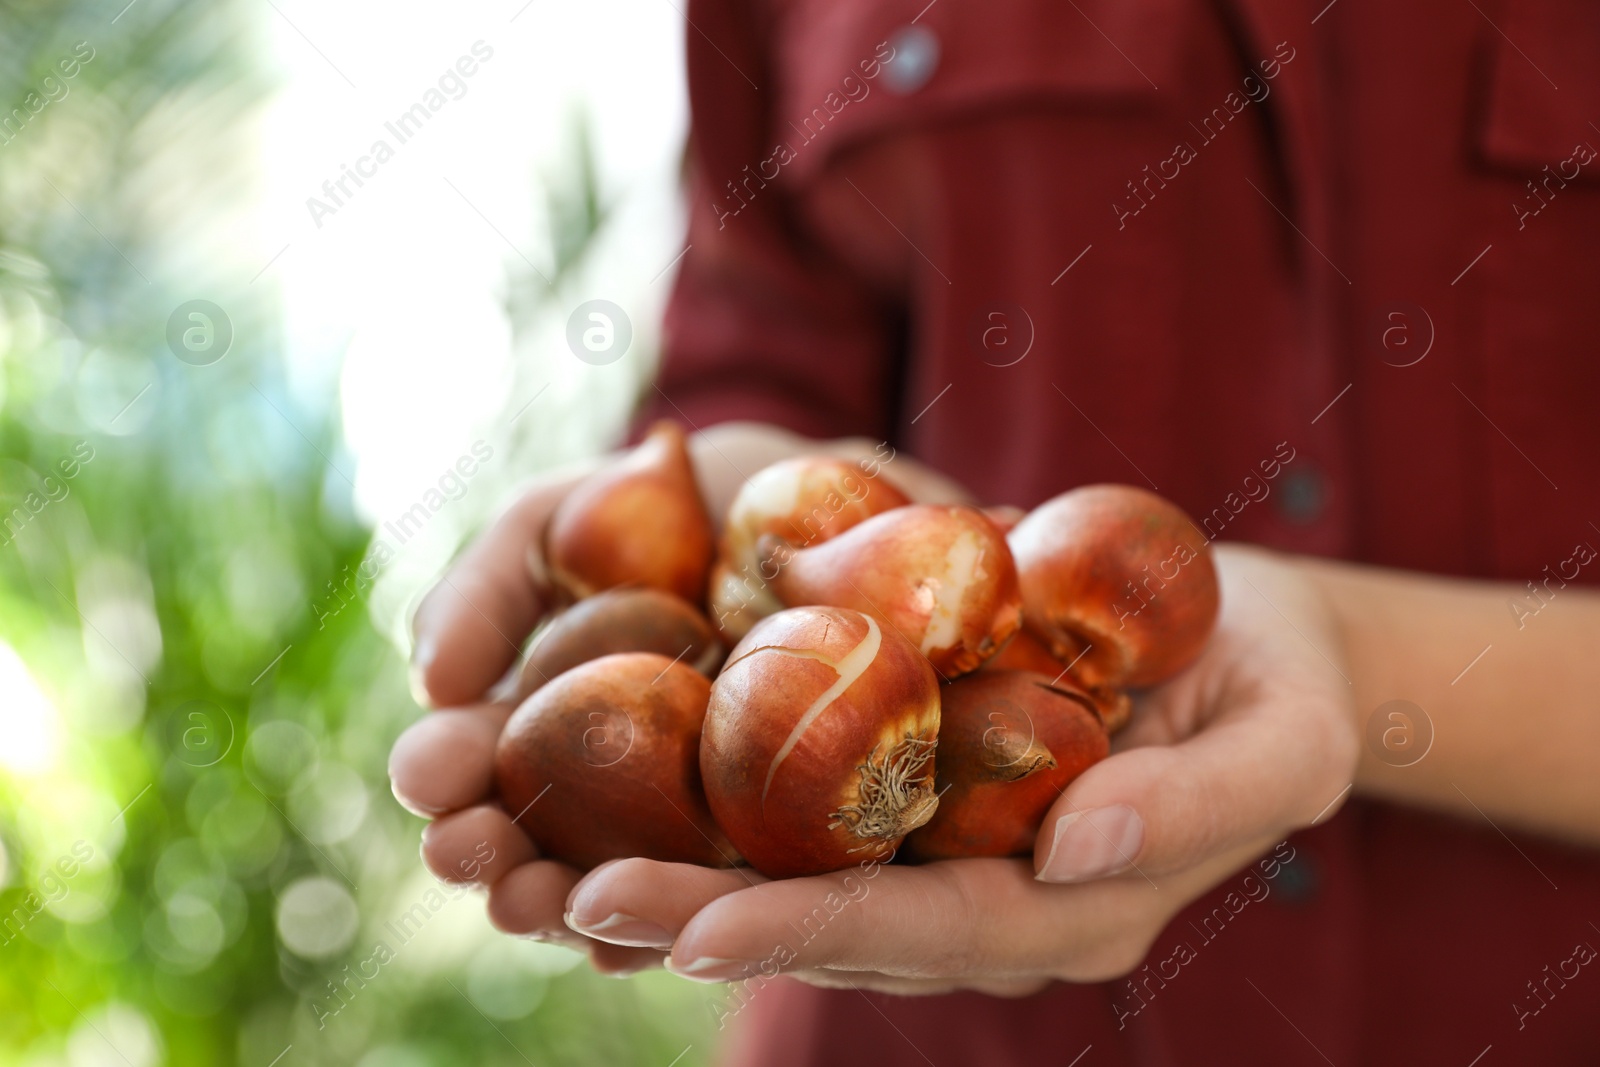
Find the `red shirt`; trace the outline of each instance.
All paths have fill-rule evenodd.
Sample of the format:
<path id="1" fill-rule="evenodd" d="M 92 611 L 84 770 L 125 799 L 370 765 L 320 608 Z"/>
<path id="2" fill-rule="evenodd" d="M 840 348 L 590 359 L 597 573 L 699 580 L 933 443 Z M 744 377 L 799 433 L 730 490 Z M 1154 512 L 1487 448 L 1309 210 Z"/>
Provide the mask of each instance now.
<path id="1" fill-rule="evenodd" d="M 688 42 L 693 127 L 690 243 L 669 309 L 656 410 L 702 425 L 730 418 L 768 420 L 814 436 L 876 435 L 956 478 L 990 502 L 1031 506 L 1077 483 L 1148 483 L 1224 538 L 1443 574 L 1538 582 L 1600 536 L 1596 239 L 1600 234 L 1600 6 L 1579 0 L 1221 1 L 694 0 Z M 776 983 L 740 1014 L 735 1065 L 1067 1063 L 1090 1045 L 1082 1067 L 1204 1063 L 1471 1064 L 1577 1064 L 1600 1060 L 1600 972 L 1552 980 L 1580 943 L 1600 944 L 1600 855 L 1489 825 L 1356 801 L 1320 828 L 1296 836 L 1268 895 L 1221 923 L 1206 923 L 1242 874 L 1191 906 L 1157 940 L 1136 984 L 1059 985 L 1031 999 L 894 998 Z"/>

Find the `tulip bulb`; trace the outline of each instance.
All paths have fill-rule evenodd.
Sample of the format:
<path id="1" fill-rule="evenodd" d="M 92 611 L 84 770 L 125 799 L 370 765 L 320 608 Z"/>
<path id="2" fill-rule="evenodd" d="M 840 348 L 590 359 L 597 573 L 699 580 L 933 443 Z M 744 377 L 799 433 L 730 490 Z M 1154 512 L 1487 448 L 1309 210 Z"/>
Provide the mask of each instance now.
<path id="1" fill-rule="evenodd" d="M 657 423 L 638 447 L 576 484 L 553 512 L 544 531 L 544 556 L 552 583 L 570 599 L 580 599 L 610 588 L 635 585 L 664 590 L 696 604 L 703 598 L 713 547 L 712 525 L 701 498 L 682 430 L 673 423 Z"/>
<path id="2" fill-rule="evenodd" d="M 609 590 L 578 602 L 555 616 L 537 635 L 525 661 L 518 690 L 520 700 L 569 669 L 602 656 L 625 652 L 655 652 L 678 660 L 711 677 L 719 666 L 725 652 L 707 620 L 691 604 L 672 594 L 653 589 L 631 588 Z"/>
<path id="3" fill-rule="evenodd" d="M 832 604 L 870 613 L 916 645 L 942 676 L 950 677 L 976 669 L 1021 626 L 1021 602 L 1017 573 L 1004 537 L 979 510 L 967 506 L 909 505 L 871 518 L 823 544 L 799 550 L 767 538 L 762 553 L 778 567 L 768 585 L 785 605 Z"/>
<path id="4" fill-rule="evenodd" d="M 1082 690 L 1093 701 L 1108 734 L 1115 734 L 1124 727 L 1131 716 L 1132 706 L 1128 692 L 1113 686 L 1086 686 L 1075 672 L 1075 668 L 1056 659 L 1039 639 L 1024 626 L 1004 647 L 999 653 L 983 664 L 982 671 L 1022 670 L 1042 674 L 1055 681 L 1067 683 L 1065 688 Z"/>
<path id="5" fill-rule="evenodd" d="M 907 847 L 920 859 L 1029 854 L 1045 815 L 1070 782 L 1109 753 L 1109 738 L 1090 699 L 1073 684 L 1030 672 L 985 670 L 942 686 L 941 736 L 937 776 L 940 804 L 933 818 L 909 837 Z"/>
<path id="6" fill-rule="evenodd" d="M 1126 485 L 1093 485 L 1072 490 L 1039 506 L 1014 528 L 1008 538 L 1018 568 L 1027 627 L 1045 643 L 1052 657 L 1073 665 L 1074 673 L 1089 686 L 1138 687 L 1153 685 L 1173 676 L 1197 657 L 1207 640 L 1219 611 L 1220 591 L 1207 539 L 1180 508 L 1152 493 Z"/>
<path id="7" fill-rule="evenodd" d="M 709 679 L 684 664 L 654 653 L 622 653 L 594 659 L 562 673 L 527 699 L 508 720 L 495 753 L 496 782 L 503 804 L 544 856 L 587 870 L 610 859 L 639 856 L 664 861 L 728 867 L 737 862 L 737 853 L 714 821 L 701 788 L 699 768 L 700 735 L 710 691 Z"/>
<path id="8" fill-rule="evenodd" d="M 939 733 L 939 685 L 928 661 L 905 639 L 869 615 L 841 608 L 805 607 L 782 611 L 759 622 L 734 650 L 712 687 L 701 745 L 700 767 L 711 812 L 734 845 L 759 870 L 773 878 L 812 875 L 891 855 L 905 835 L 928 820 L 936 810 L 933 759 Z"/>
<path id="9" fill-rule="evenodd" d="M 721 634 L 732 643 L 742 638 L 758 620 L 784 607 L 766 586 L 767 573 L 757 547 L 762 536 L 771 536 L 797 546 L 824 542 L 870 517 L 909 503 L 909 499 L 885 479 L 869 477 L 858 465 L 829 457 L 807 456 L 780 461 L 759 471 L 742 486 L 730 506 L 708 592 L 709 612 Z"/>

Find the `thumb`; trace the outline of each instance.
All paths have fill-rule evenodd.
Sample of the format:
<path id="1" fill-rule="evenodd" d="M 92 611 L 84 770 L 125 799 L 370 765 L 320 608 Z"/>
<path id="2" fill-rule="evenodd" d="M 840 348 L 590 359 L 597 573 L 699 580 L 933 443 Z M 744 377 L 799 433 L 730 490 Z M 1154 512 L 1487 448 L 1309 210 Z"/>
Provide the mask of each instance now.
<path id="1" fill-rule="evenodd" d="M 420 703 L 446 708 L 480 701 L 518 658 L 522 643 L 546 611 L 538 581 L 531 567 L 546 518 L 568 489 L 571 480 L 544 480 L 528 490 L 455 562 L 421 601 L 411 622 L 415 641 L 412 663 L 413 688 Z"/>
<path id="2" fill-rule="evenodd" d="M 1349 776 L 1339 755 L 1347 743 L 1330 721 L 1331 717 L 1310 694 L 1278 694 L 1260 703 L 1219 716 L 1191 738 L 1177 745 L 1140 747 L 1118 753 L 1090 768 L 1072 783 L 1047 814 L 1035 844 L 1035 864 L 1039 880 L 1058 883 L 1081 882 L 1132 870 L 1149 879 L 1180 872 L 1224 851 L 1310 823 L 1345 788 Z"/>

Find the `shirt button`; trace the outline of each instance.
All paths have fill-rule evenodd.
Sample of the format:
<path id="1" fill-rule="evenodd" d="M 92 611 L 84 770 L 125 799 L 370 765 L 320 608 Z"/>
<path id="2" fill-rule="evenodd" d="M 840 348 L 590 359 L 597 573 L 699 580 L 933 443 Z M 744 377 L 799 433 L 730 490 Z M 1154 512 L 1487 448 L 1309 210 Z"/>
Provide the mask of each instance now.
<path id="1" fill-rule="evenodd" d="M 1295 860 L 1281 867 L 1274 886 L 1280 903 L 1293 906 L 1306 903 L 1316 896 L 1320 886 L 1320 880 L 1316 864 L 1306 850 L 1299 849 Z"/>
<path id="2" fill-rule="evenodd" d="M 1320 518 L 1326 509 L 1326 487 L 1325 478 L 1316 466 L 1305 461 L 1299 461 L 1285 473 L 1277 494 L 1277 508 L 1280 514 L 1289 521 L 1298 524 L 1309 524 Z"/>
<path id="3" fill-rule="evenodd" d="M 929 29 L 923 26 L 909 25 L 896 30 L 888 39 L 893 50 L 892 57 L 884 66 L 884 84 L 892 93 L 909 94 L 923 87 L 932 77 L 938 66 L 940 55 L 939 38 Z"/>

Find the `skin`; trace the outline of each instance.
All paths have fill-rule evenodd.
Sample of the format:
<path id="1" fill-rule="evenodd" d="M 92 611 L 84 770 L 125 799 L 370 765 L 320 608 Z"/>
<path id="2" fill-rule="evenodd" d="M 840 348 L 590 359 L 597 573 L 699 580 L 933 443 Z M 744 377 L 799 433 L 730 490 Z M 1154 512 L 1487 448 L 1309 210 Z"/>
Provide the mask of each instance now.
<path id="1" fill-rule="evenodd" d="M 1135 968 L 1174 913 L 1298 829 L 1332 817 L 1352 792 L 1600 847 L 1600 780 L 1589 765 L 1600 738 L 1591 698 L 1600 686 L 1592 635 L 1600 631 L 1600 596 L 1569 585 L 1520 629 L 1507 601 L 1527 591 L 1508 583 L 1470 582 L 1293 557 L 1239 546 L 1214 545 L 1223 603 L 1216 632 L 1199 659 L 1176 679 L 1141 695 L 1133 722 L 1115 739 L 1113 754 L 1074 781 L 1048 814 L 1032 859 L 972 859 L 769 882 L 750 870 L 715 870 L 636 859 L 617 860 L 586 874 L 540 858 L 486 792 L 495 734 L 511 709 L 484 701 L 543 611 L 529 570 L 537 529 L 570 480 L 557 477 L 535 485 L 454 567 L 418 610 L 414 685 L 435 711 L 397 740 L 390 768 L 395 793 L 410 809 L 435 820 L 424 834 L 423 856 L 431 870 L 457 878 L 479 841 L 492 840 L 505 860 L 477 868 L 474 879 L 489 888 L 489 917 L 505 932 L 559 941 L 586 952 L 600 973 L 623 974 L 664 963 L 703 982 L 736 979 L 794 937 L 790 925 L 834 892 L 850 900 L 781 971 L 814 984 L 920 994 L 972 989 L 999 995 L 1025 995 L 1052 981 L 1110 980 Z M 743 475 L 797 451 L 870 455 L 871 442 L 810 443 L 770 428 L 745 424 L 718 427 L 693 442 L 697 471 L 714 516 L 722 512 Z M 1424 707 L 1437 733 L 1427 757 L 1407 768 L 1389 766 L 1362 739 L 1374 708 L 1399 697 Z M 1065 884 L 1042 881 L 1063 818 L 1078 830 L 1110 827 L 1122 849 L 1091 833 L 1081 854 L 1109 868 Z M 899 456 L 884 471 L 918 501 L 960 501 L 959 489 Z M 1104 813 L 1127 808 L 1141 816 L 1138 832 L 1119 833 Z M 1494 649 L 1461 674 L 1486 643 Z"/>

